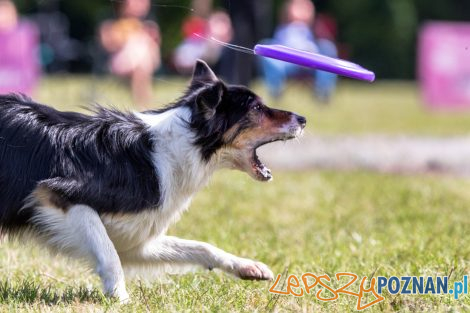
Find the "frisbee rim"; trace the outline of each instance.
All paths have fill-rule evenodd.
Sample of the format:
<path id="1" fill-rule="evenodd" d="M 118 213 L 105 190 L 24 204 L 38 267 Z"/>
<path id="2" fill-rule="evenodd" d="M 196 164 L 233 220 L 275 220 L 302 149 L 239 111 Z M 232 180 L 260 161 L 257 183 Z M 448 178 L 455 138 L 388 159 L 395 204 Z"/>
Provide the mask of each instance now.
<path id="1" fill-rule="evenodd" d="M 330 57 L 307 51 L 295 49 L 282 45 L 274 44 L 276 45 L 269 45 L 259 44 L 254 47 L 254 54 L 296 64 L 307 67 L 326 71 L 351 78 L 373 82 L 375 79 L 375 73 L 355 63 L 342 59 Z"/>

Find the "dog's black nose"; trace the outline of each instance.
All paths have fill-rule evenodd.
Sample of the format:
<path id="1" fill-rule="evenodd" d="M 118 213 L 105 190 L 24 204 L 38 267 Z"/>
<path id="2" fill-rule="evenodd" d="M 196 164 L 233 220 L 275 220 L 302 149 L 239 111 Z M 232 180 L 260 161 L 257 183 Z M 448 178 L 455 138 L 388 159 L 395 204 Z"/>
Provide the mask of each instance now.
<path id="1" fill-rule="evenodd" d="M 306 125 L 306 118 L 301 116 L 297 116 L 297 120 L 298 122 L 301 126 L 303 129 Z"/>

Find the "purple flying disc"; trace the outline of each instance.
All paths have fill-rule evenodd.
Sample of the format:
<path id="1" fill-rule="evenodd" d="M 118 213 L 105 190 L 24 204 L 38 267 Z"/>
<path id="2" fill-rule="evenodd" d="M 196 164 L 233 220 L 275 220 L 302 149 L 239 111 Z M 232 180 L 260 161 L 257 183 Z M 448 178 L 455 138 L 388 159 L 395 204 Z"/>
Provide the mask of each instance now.
<path id="1" fill-rule="evenodd" d="M 375 80 L 375 74 L 372 72 L 354 63 L 340 59 L 333 58 L 318 54 L 291 48 L 281 45 L 263 45 L 257 44 L 254 49 L 255 54 L 262 56 L 276 59 L 308 67 L 326 71 L 356 79 L 372 82 Z"/>

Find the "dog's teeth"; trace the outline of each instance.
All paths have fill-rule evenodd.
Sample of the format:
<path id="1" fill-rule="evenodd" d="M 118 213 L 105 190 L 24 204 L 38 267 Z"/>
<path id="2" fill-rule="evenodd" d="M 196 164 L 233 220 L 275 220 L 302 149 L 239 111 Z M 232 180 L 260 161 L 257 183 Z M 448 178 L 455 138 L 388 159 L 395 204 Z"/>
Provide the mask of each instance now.
<path id="1" fill-rule="evenodd" d="M 271 170 L 266 167 L 263 164 L 261 168 L 260 166 L 260 172 L 263 176 L 263 177 L 267 178 L 271 178 L 272 177 L 271 172 Z"/>
<path id="2" fill-rule="evenodd" d="M 255 153 L 254 153 L 252 161 L 252 167 L 255 172 L 256 172 L 257 176 L 261 178 L 266 181 L 268 181 L 272 179 L 272 177 L 271 170 L 264 165 Z"/>

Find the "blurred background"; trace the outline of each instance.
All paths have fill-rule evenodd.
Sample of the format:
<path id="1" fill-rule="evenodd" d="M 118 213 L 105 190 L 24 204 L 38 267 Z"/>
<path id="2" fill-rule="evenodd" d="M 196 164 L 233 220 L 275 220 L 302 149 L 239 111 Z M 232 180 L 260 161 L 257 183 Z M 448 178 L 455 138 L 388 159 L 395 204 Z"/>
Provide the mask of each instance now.
<path id="1" fill-rule="evenodd" d="M 379 78 L 412 79 L 416 77 L 415 73 L 417 42 L 419 31 L 423 23 L 430 21 L 470 21 L 470 3 L 465 0 L 434 1 L 418 0 L 361 0 L 353 2 L 345 0 L 316 0 L 315 4 L 319 14 L 327 15 L 335 25 L 334 30 L 337 40 L 340 45 L 341 55 L 374 70 Z M 15 2 L 21 15 L 30 18 L 39 24 L 42 32 L 41 39 L 45 49 L 49 48 L 57 54 L 59 47 L 51 47 L 50 36 L 65 41 L 56 44 L 63 49 L 69 46 L 68 56 L 58 54 L 56 59 L 50 60 L 50 55 L 43 51 L 43 64 L 46 72 L 65 71 L 87 73 L 93 71 L 93 47 L 96 43 L 96 32 L 103 19 L 118 17 L 117 8 L 121 0 L 113 1 L 101 1 L 85 0 L 81 1 L 51 0 L 16 0 Z M 171 56 L 185 36 L 181 29 L 184 20 L 194 12 L 189 9 L 195 9 L 191 1 L 162 1 L 152 0 L 149 17 L 160 25 L 162 36 L 162 55 L 166 66 L 161 70 L 166 73 L 171 73 Z M 277 23 L 284 0 L 261 0 L 259 6 L 266 11 L 263 19 L 257 22 L 263 26 L 262 35 L 268 37 L 272 34 Z M 248 15 L 254 1 L 241 1 L 215 0 L 213 6 L 230 13 L 231 6 L 244 5 Z"/>
<path id="2" fill-rule="evenodd" d="M 145 22 L 149 33 L 153 32 L 156 47 L 149 47 L 144 43 L 137 43 L 134 50 L 148 50 L 155 60 L 144 65 L 151 74 L 170 75 L 189 72 L 195 57 L 207 59 L 229 82 L 247 84 L 254 78 L 262 74 L 253 57 L 232 51 L 216 51 L 223 49 L 213 43 L 211 47 L 205 47 L 197 41 L 204 41 L 193 33 L 252 48 L 259 41 L 274 36 L 277 27 L 299 17 L 290 18 L 286 12 L 288 4 L 282 0 L 234 1 L 229 0 L 159 1 L 154 0 L 130 1 L 130 10 L 126 11 L 126 0 L 91 1 L 37 0 L 14 0 L 20 17 L 30 23 L 29 29 L 23 31 L 26 37 L 38 37 L 35 43 L 27 43 L 29 54 L 37 54 L 41 71 L 46 74 L 61 73 L 98 74 L 111 73 L 126 77 L 126 66 L 109 66 L 109 58 L 121 43 L 112 42 L 113 33 L 131 33 L 134 26 L 129 24 L 118 25 L 111 31 L 102 31 L 107 21 L 116 21 L 133 18 Z M 400 79 L 412 80 L 420 77 L 418 69 L 421 59 L 425 59 L 426 51 L 419 52 L 419 43 L 424 25 L 432 21 L 459 22 L 470 21 L 470 3 L 465 0 L 454 0 L 435 2 L 420 0 L 363 0 L 352 2 L 345 0 L 332 1 L 326 0 L 316 0 L 314 9 L 308 8 L 303 10 L 313 10 L 311 20 L 305 20 L 317 40 L 326 39 L 333 42 L 340 57 L 354 61 L 374 71 L 379 79 Z M 150 102 L 150 90 L 138 90 L 134 100 L 141 103 Z M 439 37 L 438 42 L 444 43 L 446 34 L 437 35 L 438 29 L 432 37 Z M 3 47 L 7 46 L 7 36 L 2 34 Z M 460 31 L 461 36 L 468 36 L 468 28 Z M 123 63 L 127 56 L 123 52 L 118 63 Z M 123 35 L 114 41 L 126 41 Z M 8 13 L 4 13 L 0 18 L 7 20 Z M 145 78 L 139 78 L 139 85 L 144 84 Z M 5 33 L 8 26 L 3 25 L 3 29 Z M 30 59 L 35 56 L 25 56 Z"/>

